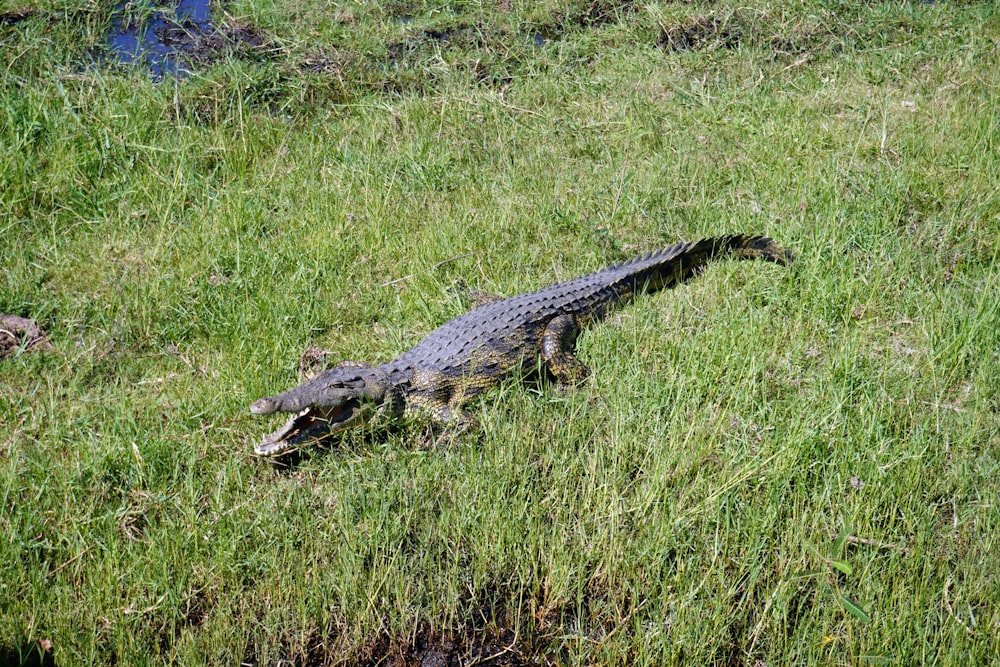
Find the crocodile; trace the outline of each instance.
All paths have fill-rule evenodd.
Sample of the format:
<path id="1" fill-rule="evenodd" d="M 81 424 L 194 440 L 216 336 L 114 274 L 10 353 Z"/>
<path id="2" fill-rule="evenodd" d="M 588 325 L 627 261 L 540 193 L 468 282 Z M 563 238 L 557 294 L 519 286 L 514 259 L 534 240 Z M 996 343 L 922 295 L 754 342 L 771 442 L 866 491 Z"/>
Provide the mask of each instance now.
<path id="1" fill-rule="evenodd" d="M 637 294 L 653 292 L 683 282 L 716 256 L 730 255 L 743 259 L 760 259 L 786 265 L 794 256 L 764 236 L 728 235 L 691 242 L 681 242 L 569 281 L 557 283 L 536 291 L 505 298 L 478 292 L 476 308 L 443 324 L 406 352 L 384 364 L 372 365 L 346 360 L 284 393 L 259 399 L 250 406 L 251 414 L 294 413 L 283 427 L 266 437 L 254 448 L 258 455 L 277 456 L 345 430 L 371 422 L 382 423 L 415 412 L 428 412 L 433 421 L 467 426 L 472 420 L 461 413 L 462 404 L 508 377 L 542 371 L 551 375 L 561 390 L 581 384 L 590 371 L 573 353 L 580 329 L 602 318 L 613 308 L 629 303 Z"/>

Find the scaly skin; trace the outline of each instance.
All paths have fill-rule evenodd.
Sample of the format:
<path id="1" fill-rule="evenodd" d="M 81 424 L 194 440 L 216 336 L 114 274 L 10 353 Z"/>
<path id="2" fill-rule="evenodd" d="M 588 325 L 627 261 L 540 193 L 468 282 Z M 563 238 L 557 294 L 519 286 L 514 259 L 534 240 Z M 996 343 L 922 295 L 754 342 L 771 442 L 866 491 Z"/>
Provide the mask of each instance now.
<path id="1" fill-rule="evenodd" d="M 677 244 L 570 281 L 555 284 L 537 291 L 491 301 L 489 295 L 478 294 L 481 305 L 434 330 L 418 344 L 388 363 L 373 367 L 357 362 L 345 362 L 282 394 L 257 400 L 250 408 L 253 414 L 295 413 L 281 429 L 264 438 L 255 449 L 258 454 L 275 456 L 374 419 L 397 418 L 411 411 L 426 411 L 439 422 L 464 422 L 459 408 L 473 397 L 511 375 L 530 373 L 538 367 L 538 358 L 562 387 L 579 385 L 590 373 L 572 351 L 581 328 L 604 317 L 610 309 L 627 303 L 638 293 L 660 290 L 685 280 L 714 257 L 728 253 L 742 259 L 763 259 L 784 265 L 794 256 L 764 237 L 735 235 Z"/>

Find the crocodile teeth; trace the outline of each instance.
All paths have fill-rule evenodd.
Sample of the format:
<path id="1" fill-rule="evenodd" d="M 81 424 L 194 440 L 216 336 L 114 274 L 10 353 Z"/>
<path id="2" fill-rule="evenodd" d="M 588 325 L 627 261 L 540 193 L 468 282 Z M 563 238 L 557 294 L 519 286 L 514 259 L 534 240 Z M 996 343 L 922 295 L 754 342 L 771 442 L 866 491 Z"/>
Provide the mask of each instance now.
<path id="1" fill-rule="evenodd" d="M 260 443 L 254 447 L 257 455 L 272 456 L 283 453 L 304 444 L 321 439 L 335 430 L 333 426 L 343 419 L 350 416 L 352 412 L 348 405 L 335 408 L 320 408 L 308 407 L 300 411 L 288 419 L 286 423 L 278 430 L 264 437 Z"/>

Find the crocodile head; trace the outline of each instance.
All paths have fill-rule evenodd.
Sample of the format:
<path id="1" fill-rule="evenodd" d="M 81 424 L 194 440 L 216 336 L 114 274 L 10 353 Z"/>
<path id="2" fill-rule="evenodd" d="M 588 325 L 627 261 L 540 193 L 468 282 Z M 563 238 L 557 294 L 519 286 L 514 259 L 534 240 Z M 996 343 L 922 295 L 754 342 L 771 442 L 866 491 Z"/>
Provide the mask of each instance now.
<path id="1" fill-rule="evenodd" d="M 276 456 L 308 444 L 322 440 L 337 432 L 366 423 L 382 413 L 397 417 L 402 411 L 401 401 L 391 385 L 389 375 L 380 368 L 361 365 L 353 362 L 345 362 L 286 392 L 257 400 L 250 407 L 251 413 L 261 415 L 283 412 L 294 413 L 282 427 L 264 438 L 255 448 L 257 455 Z"/>

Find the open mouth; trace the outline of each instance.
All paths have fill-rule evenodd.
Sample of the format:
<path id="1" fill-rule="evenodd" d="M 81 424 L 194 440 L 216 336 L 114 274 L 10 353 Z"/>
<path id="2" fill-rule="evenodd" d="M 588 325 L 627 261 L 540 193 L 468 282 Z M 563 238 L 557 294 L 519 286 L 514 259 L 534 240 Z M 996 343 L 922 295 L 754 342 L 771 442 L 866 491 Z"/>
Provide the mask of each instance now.
<path id="1" fill-rule="evenodd" d="M 258 455 L 271 456 L 321 441 L 333 433 L 347 426 L 356 413 L 359 404 L 359 400 L 351 400 L 341 406 L 329 408 L 308 407 L 293 416 L 278 430 L 264 437 L 260 444 L 255 446 L 255 451 Z"/>

